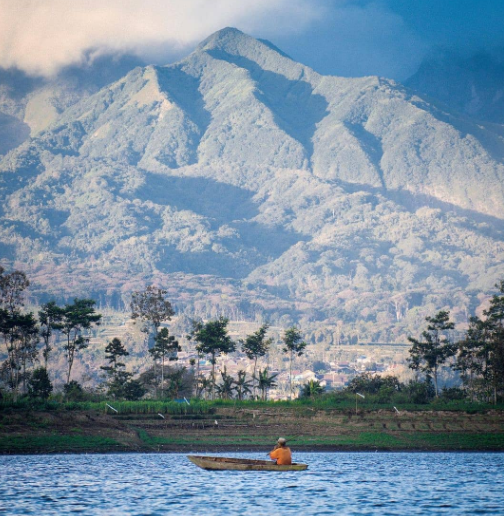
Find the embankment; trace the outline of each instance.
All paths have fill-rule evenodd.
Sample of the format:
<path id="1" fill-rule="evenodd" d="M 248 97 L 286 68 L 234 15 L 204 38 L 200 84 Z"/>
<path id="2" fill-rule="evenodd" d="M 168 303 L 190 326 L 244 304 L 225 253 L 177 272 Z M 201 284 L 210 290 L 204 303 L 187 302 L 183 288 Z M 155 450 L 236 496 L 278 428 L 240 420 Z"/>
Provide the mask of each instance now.
<path id="1" fill-rule="evenodd" d="M 415 411 L 363 410 L 356 414 L 350 410 L 273 407 L 254 409 L 219 407 L 206 414 L 114 414 L 96 410 L 27 411 L 8 409 L 0 412 L 0 454 L 53 453 L 160 452 L 201 452 L 269 450 L 279 436 L 286 437 L 293 449 L 317 451 L 373 450 L 410 451 L 504 451 L 504 411 L 492 410 L 475 413 L 440 411 Z"/>

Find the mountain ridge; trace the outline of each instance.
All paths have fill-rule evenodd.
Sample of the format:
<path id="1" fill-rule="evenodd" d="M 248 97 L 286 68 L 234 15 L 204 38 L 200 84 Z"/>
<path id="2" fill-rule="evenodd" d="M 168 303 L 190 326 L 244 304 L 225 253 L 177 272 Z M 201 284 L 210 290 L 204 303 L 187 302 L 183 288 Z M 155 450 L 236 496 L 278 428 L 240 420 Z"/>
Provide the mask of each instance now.
<path id="1" fill-rule="evenodd" d="M 489 290 L 504 272 L 504 141 L 502 137 L 430 102 L 393 81 L 375 77 L 354 79 L 322 76 L 263 43 L 234 29 L 224 29 L 206 39 L 186 58 L 172 65 L 137 67 L 118 80 L 65 109 L 54 123 L 9 153 L 0 161 L 0 247 L 5 268 L 21 264 L 33 280 L 36 296 L 54 295 L 64 298 L 91 293 L 104 302 L 126 307 L 131 291 L 151 282 L 168 287 L 178 310 L 207 317 L 239 310 L 251 317 L 285 324 L 300 323 L 322 333 L 330 344 L 341 323 L 372 340 L 405 339 L 405 332 L 419 329 L 425 316 L 440 308 L 450 308 L 459 323 L 483 301 L 479 292 Z"/>

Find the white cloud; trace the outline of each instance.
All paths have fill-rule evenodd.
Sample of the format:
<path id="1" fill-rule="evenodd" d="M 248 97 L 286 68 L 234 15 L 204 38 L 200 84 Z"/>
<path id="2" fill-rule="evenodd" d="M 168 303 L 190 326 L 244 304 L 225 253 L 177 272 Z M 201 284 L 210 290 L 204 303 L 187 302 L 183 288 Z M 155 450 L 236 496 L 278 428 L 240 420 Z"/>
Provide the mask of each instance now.
<path id="1" fill-rule="evenodd" d="M 278 27 L 284 32 L 300 30 L 314 20 L 321 12 L 308 0 L 0 0 L 0 68 L 16 67 L 31 74 L 52 75 L 64 66 L 81 62 L 89 49 L 97 49 L 101 52 L 131 52 L 144 57 L 163 54 L 167 56 L 178 56 L 215 31 L 227 26 L 233 26 L 248 32 L 263 32 L 265 27 Z"/>

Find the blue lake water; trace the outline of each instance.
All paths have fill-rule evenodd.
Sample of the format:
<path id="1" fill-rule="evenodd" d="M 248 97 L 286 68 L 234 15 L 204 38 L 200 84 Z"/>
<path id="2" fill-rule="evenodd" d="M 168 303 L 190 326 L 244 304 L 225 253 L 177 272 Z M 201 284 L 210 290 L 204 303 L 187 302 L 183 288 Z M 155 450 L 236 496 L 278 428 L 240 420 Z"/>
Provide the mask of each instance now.
<path id="1" fill-rule="evenodd" d="M 309 469 L 304 472 L 211 472 L 202 470 L 189 462 L 183 454 L 42 455 L 34 456 L 0 456 L 0 513 L 9 514 L 64 515 L 77 513 L 95 515 L 157 515 L 168 514 L 241 515 L 308 514 L 371 515 L 504 514 L 504 453 L 295 453 L 295 461 L 309 463 Z M 258 453 L 229 453 L 225 455 L 264 459 L 264 455 Z"/>

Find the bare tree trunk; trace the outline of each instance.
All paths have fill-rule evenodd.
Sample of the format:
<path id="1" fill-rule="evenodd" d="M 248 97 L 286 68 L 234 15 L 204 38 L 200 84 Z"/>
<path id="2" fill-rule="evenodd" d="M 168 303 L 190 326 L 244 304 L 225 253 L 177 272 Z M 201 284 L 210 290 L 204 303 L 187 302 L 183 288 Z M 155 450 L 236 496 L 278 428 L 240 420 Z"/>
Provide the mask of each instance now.
<path id="1" fill-rule="evenodd" d="M 162 356 L 161 379 L 161 394 L 163 400 L 164 398 L 164 352 Z"/>
<path id="2" fill-rule="evenodd" d="M 211 399 L 214 400 L 215 398 L 215 356 L 216 355 L 212 354 L 212 369 L 211 376 L 212 374 L 211 383 Z"/>
<path id="3" fill-rule="evenodd" d="M 258 382 L 256 378 L 256 369 L 257 361 L 257 357 L 256 355 L 254 363 L 253 378 L 254 382 Z M 257 385 L 253 385 L 253 390 L 252 394 L 253 398 L 255 398 L 257 390 Z"/>
<path id="4" fill-rule="evenodd" d="M 292 350 L 290 354 L 289 371 L 289 400 L 292 400 L 292 357 Z"/>
<path id="5" fill-rule="evenodd" d="M 200 396 L 199 386 L 200 378 L 200 357 L 198 351 L 197 354 L 197 363 L 196 374 L 195 391 L 195 395 L 198 399 Z"/>
<path id="6" fill-rule="evenodd" d="M 438 388 L 437 371 L 437 367 L 435 367 L 433 373 L 434 373 L 433 375 L 435 390 L 435 397 L 438 397 Z"/>

